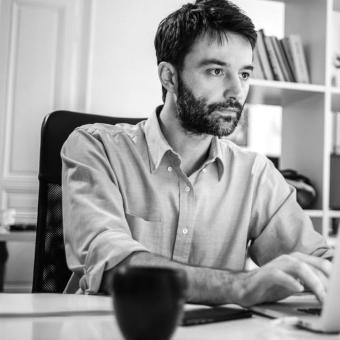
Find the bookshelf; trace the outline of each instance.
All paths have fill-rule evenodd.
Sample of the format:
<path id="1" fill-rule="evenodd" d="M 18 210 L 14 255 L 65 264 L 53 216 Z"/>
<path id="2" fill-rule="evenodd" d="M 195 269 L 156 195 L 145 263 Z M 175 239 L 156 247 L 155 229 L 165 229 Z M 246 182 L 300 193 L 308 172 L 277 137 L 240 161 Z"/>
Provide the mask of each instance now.
<path id="1" fill-rule="evenodd" d="M 280 164 L 280 168 L 293 168 L 310 178 L 316 186 L 318 193 L 318 199 L 312 208 L 305 211 L 312 219 L 316 229 L 328 238 L 332 218 L 340 218 L 340 211 L 330 209 L 329 193 L 330 189 L 330 161 L 332 134 L 332 112 L 340 112 L 340 86 L 332 86 L 332 58 L 335 48 L 334 43 L 337 33 L 334 29 L 334 22 L 340 13 L 340 0 L 267 0 L 263 2 L 281 2 L 284 6 L 284 37 L 293 34 L 300 34 L 307 60 L 311 83 L 307 84 L 289 82 L 252 79 L 248 101 L 251 104 L 278 105 L 282 107 L 282 146 Z"/>

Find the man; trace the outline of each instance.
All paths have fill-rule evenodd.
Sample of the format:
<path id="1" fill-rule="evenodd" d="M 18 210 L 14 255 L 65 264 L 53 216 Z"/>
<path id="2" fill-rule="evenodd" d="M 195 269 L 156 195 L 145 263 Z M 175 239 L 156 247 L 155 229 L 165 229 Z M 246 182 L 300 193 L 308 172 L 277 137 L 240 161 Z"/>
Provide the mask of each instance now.
<path id="1" fill-rule="evenodd" d="M 63 207 L 66 253 L 69 266 L 74 273 L 67 291 L 80 287 L 85 293 L 95 293 L 104 289 L 109 274 L 120 264 L 167 266 L 185 269 L 189 283 L 188 301 L 213 304 L 234 303 L 246 306 L 266 301 L 274 301 L 309 288 L 322 302 L 331 265 L 325 258 L 331 254 L 322 236 L 314 231 L 310 220 L 296 202 L 294 191 L 265 157 L 242 149 L 220 137 L 231 135 L 239 121 L 249 88 L 256 34 L 251 20 L 232 3 L 222 0 L 207 0 L 185 5 L 160 23 L 155 40 L 159 78 L 162 85 L 164 105 L 156 109 L 149 119 L 135 126 L 126 125 L 112 126 L 98 124 L 81 127 L 72 133 L 62 150 L 63 166 Z M 262 267 L 248 272 L 244 271 L 247 254 Z"/>

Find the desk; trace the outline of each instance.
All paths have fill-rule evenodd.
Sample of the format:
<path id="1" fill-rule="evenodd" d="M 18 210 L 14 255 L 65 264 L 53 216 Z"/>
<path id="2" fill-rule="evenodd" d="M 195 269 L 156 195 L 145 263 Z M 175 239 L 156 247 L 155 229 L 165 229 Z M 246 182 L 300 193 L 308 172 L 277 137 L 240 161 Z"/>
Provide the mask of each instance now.
<path id="1" fill-rule="evenodd" d="M 21 316 L 15 315 L 8 317 L 0 316 L 0 333 L 1 340 L 102 340 L 123 340 L 114 317 L 111 307 L 111 297 L 49 294 L 0 294 L 0 314 L 7 310 L 12 312 L 19 311 L 36 313 L 36 316 L 29 315 Z M 228 339 L 239 340 L 257 340 L 314 339 L 340 340 L 340 335 L 325 335 L 315 334 L 294 328 L 288 325 L 278 324 L 271 320 L 258 316 L 254 316 L 249 319 L 230 321 L 198 326 L 186 327 L 178 327 L 172 338 L 174 340 L 224 340 Z M 44 312 L 48 312 L 50 316 L 42 316 Z M 68 313 L 62 314 L 63 309 Z"/>

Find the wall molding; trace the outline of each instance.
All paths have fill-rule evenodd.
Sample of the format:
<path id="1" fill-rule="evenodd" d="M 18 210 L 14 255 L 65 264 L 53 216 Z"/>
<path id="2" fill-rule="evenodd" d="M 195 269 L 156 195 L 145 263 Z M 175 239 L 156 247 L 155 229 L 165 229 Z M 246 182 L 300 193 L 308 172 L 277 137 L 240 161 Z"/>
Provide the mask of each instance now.
<path id="1" fill-rule="evenodd" d="M 38 192 L 38 166 L 40 146 L 40 129 L 43 118 L 47 113 L 60 109 L 84 111 L 86 107 L 89 60 L 92 9 L 93 5 L 92 0 L 0 0 L 0 153 L 0 209 L 16 208 L 16 221 L 20 223 L 36 223 Z M 16 244 L 12 246 L 9 242 L 8 246 L 10 254 L 7 270 L 8 280 L 5 281 L 5 292 L 31 292 L 31 269 L 33 265 L 34 245 Z"/>
<path id="2" fill-rule="evenodd" d="M 61 6 L 62 2 L 51 1 L 23 0 L 13 0 L 11 10 L 11 19 L 9 31 L 10 40 L 9 41 L 9 52 L 8 65 L 6 102 L 5 121 L 6 130 L 5 128 L 3 174 L 4 177 L 10 177 L 35 176 L 35 169 L 23 170 L 14 168 L 14 159 L 17 155 L 14 151 L 15 120 L 20 113 L 20 109 L 16 108 L 14 103 L 18 102 L 17 97 L 17 83 L 19 66 L 19 48 L 22 20 L 24 20 L 24 11 L 32 9 L 41 10 L 41 9 L 48 10 L 56 15 L 56 33 L 53 59 L 51 62 L 55 63 L 52 86 L 53 97 L 50 106 L 55 106 L 59 94 L 57 92 L 57 84 L 60 71 L 58 68 L 61 58 L 57 57 L 57 52 L 60 48 L 63 32 L 62 22 L 66 20 L 62 16 L 66 13 Z"/>
<path id="3" fill-rule="evenodd" d="M 13 208 L 17 210 L 18 220 L 30 222 L 36 220 L 38 189 L 38 156 L 40 149 L 40 128 L 44 115 L 58 109 L 63 109 L 83 111 L 86 109 L 87 90 L 89 71 L 89 54 L 93 4 L 93 0 L 0 0 L 0 44 L 5 47 L 0 51 L 0 71 L 5 76 L 1 78 L 0 90 L 0 209 Z M 35 73 L 42 82 L 32 82 L 32 86 L 38 86 L 33 90 L 33 96 L 26 96 L 32 89 L 25 88 L 23 84 L 30 84 L 29 80 Z M 28 35 L 32 34 L 32 42 L 43 54 L 37 54 L 38 60 L 26 42 Z M 32 116 L 32 122 L 27 127 L 33 131 L 25 131 L 29 120 Z M 39 93 L 45 93 L 39 102 Z M 34 153 L 31 161 L 29 155 Z M 39 24 L 42 30 L 37 29 Z"/>

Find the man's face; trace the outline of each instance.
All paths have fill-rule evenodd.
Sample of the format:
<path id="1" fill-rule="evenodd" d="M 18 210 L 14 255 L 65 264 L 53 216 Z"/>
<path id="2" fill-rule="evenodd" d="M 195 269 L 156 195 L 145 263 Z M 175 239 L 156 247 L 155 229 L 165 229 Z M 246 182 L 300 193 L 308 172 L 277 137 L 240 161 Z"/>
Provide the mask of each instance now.
<path id="1" fill-rule="evenodd" d="M 182 70 L 178 76 L 177 113 L 182 126 L 189 132 L 196 134 L 210 134 L 220 137 L 230 135 L 237 126 L 249 89 L 249 78 L 252 72 L 252 61 L 253 55 L 251 46 L 248 40 L 239 34 L 228 32 L 227 38 L 220 42 L 206 34 L 196 41 L 189 52 L 185 57 Z"/>

